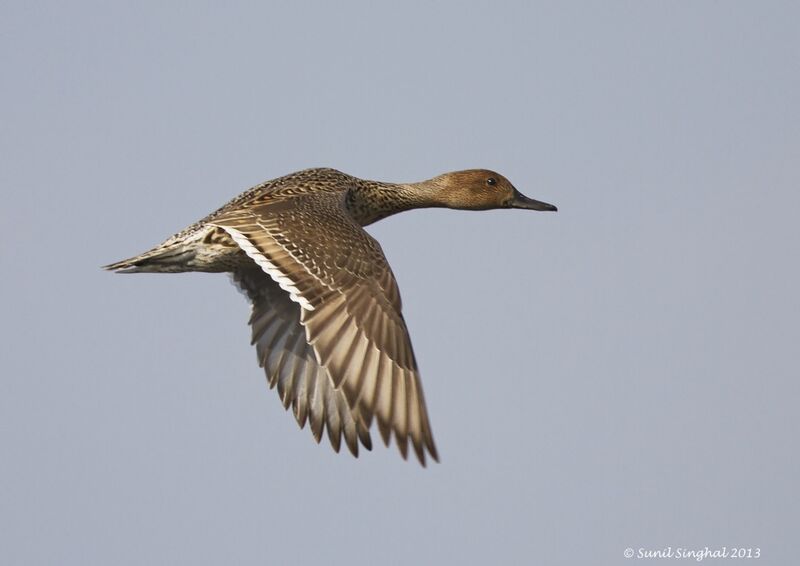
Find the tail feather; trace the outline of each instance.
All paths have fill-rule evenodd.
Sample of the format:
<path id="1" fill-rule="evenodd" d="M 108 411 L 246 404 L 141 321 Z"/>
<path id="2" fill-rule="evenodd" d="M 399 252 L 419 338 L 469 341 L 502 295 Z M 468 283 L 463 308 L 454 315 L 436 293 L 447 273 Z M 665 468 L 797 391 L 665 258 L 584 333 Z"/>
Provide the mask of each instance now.
<path id="1" fill-rule="evenodd" d="M 190 271 L 191 260 L 196 256 L 195 251 L 182 246 L 176 246 L 158 247 L 137 256 L 103 266 L 104 269 L 121 273 L 137 273 L 148 272 L 171 273 Z"/>

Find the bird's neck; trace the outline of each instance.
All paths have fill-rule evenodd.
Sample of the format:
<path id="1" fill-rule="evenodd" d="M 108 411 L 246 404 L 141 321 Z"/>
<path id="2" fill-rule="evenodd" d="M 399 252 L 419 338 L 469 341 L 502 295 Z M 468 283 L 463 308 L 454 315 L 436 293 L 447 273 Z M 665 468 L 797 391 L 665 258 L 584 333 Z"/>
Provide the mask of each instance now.
<path id="1" fill-rule="evenodd" d="M 416 208 L 443 207 L 449 206 L 443 198 L 444 188 L 436 177 L 426 181 L 405 184 L 383 183 L 371 181 L 364 181 L 357 184 L 348 192 L 347 205 L 351 214 L 361 226 L 365 226 L 397 213 Z"/>

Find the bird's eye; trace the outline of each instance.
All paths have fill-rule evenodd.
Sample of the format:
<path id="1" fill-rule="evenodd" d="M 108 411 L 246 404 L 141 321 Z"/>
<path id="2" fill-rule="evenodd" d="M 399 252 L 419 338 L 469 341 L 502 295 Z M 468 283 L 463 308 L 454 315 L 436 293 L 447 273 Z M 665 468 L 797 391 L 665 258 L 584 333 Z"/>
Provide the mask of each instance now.
<path id="1" fill-rule="evenodd" d="M 486 180 L 487 185 L 491 186 L 495 186 L 496 184 L 496 179 L 492 177 L 491 177 Z"/>

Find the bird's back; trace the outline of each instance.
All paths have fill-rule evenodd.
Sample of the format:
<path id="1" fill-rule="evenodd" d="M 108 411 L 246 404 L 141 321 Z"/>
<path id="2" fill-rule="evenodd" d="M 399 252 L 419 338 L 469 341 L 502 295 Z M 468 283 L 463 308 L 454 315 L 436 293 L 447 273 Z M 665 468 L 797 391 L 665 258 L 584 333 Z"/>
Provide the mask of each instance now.
<path id="1" fill-rule="evenodd" d="M 213 272 L 229 272 L 253 263 L 225 231 L 211 224 L 217 218 L 233 211 L 273 201 L 279 201 L 305 195 L 345 192 L 360 180 L 332 168 L 313 168 L 296 172 L 264 182 L 243 192 L 207 216 L 175 234 L 154 248 L 137 256 L 106 266 L 108 269 L 132 272 L 167 272 L 171 273 L 190 271 Z"/>

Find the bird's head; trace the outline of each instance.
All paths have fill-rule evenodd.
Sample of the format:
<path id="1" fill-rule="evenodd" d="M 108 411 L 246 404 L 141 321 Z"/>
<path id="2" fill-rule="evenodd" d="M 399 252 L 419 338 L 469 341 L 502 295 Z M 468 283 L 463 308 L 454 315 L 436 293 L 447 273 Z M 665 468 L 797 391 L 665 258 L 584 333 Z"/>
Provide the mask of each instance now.
<path id="1" fill-rule="evenodd" d="M 524 196 L 501 174 L 486 169 L 474 169 L 447 173 L 432 179 L 431 183 L 435 185 L 442 205 L 450 208 L 470 210 L 483 210 L 501 208 L 513 208 L 543 211 L 557 211 L 556 206 Z"/>

